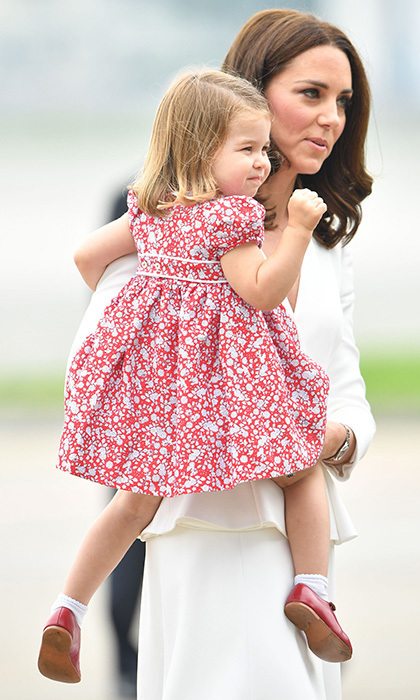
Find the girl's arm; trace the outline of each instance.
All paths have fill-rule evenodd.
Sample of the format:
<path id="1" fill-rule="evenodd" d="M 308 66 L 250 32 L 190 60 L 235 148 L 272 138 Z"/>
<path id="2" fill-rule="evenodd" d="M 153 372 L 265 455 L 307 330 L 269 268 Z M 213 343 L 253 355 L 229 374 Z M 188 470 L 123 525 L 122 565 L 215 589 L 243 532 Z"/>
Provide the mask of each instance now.
<path id="1" fill-rule="evenodd" d="M 109 263 L 127 254 L 134 252 L 136 248 L 129 226 L 128 213 L 126 213 L 118 219 L 109 223 L 90 234 L 83 243 L 79 246 L 74 255 L 74 260 L 81 275 L 88 286 L 95 291 L 98 282 Z"/>
<path id="2" fill-rule="evenodd" d="M 221 258 L 222 269 L 226 278 L 234 290 L 249 304 L 263 311 L 271 311 L 282 303 L 292 287 L 299 273 L 305 253 L 311 239 L 313 231 L 327 207 L 321 198 L 307 189 L 295 191 L 289 201 L 288 211 L 289 215 L 289 224 L 284 230 L 277 247 L 267 259 L 255 243 L 245 243 L 232 249 Z"/>

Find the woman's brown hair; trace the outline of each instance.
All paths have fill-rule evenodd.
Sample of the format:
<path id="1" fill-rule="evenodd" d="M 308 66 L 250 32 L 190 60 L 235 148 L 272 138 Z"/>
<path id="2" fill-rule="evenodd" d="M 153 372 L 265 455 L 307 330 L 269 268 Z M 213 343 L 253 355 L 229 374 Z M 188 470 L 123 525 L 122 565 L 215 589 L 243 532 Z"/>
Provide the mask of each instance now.
<path id="1" fill-rule="evenodd" d="M 354 46 L 340 29 L 311 15 L 291 10 L 272 9 L 258 12 L 246 22 L 233 43 L 222 65 L 222 70 L 246 78 L 264 93 L 269 80 L 286 68 L 287 64 L 302 53 L 317 46 L 330 45 L 342 50 L 349 60 L 352 75 L 353 91 L 352 101 L 346 112 L 346 124 L 343 133 L 319 171 L 312 175 L 300 175 L 298 185 L 317 191 L 329 208 L 318 225 L 314 235 L 326 248 L 332 248 L 340 241 L 349 242 L 358 229 L 362 215 L 360 204 L 372 191 L 372 177 L 366 172 L 365 159 L 365 146 L 370 110 L 370 91 L 364 67 Z M 270 211 L 265 224 L 270 229 Z M 274 161 L 273 172 L 277 168 Z"/>
<path id="2" fill-rule="evenodd" d="M 139 209 L 151 215 L 163 216 L 175 204 L 189 205 L 208 200 L 220 195 L 212 173 L 212 167 L 215 154 L 226 140 L 230 123 L 239 114 L 246 113 L 271 119 L 267 102 L 260 91 L 243 78 L 212 70 L 197 72 L 187 72 L 173 82 L 160 103 L 153 126 L 150 144 L 142 172 L 131 187 L 137 196 Z"/>

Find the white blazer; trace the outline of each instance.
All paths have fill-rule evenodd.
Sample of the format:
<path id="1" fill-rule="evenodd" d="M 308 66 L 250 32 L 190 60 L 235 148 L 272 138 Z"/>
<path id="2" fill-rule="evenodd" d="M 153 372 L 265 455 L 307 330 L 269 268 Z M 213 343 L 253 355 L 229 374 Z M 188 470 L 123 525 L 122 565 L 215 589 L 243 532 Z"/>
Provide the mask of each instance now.
<path id="1" fill-rule="evenodd" d="M 331 540 L 336 543 L 351 539 L 356 533 L 342 502 L 330 473 L 339 480 L 347 479 L 355 465 L 364 455 L 374 435 L 375 425 L 365 394 L 365 386 L 359 370 L 359 355 L 353 335 L 353 318 L 354 292 L 350 246 L 325 249 L 313 238 L 304 258 L 296 307 L 294 314 L 286 299 L 285 308 L 293 316 L 299 331 L 303 350 L 324 367 L 330 377 L 330 392 L 328 404 L 328 419 L 348 424 L 354 431 L 358 443 L 352 462 L 337 469 L 324 470 L 331 507 Z M 269 480 L 245 483 L 229 491 L 186 495 L 164 500 L 154 519 L 142 534 L 142 539 L 148 539 L 173 530 L 180 525 L 202 529 L 247 530 L 274 527 L 285 535 L 283 492 Z M 92 298 L 76 337 L 71 352 L 71 357 L 86 336 L 93 331 L 105 307 L 136 271 L 137 255 L 133 254 L 113 262 L 104 273 Z"/>
<path id="2" fill-rule="evenodd" d="M 365 385 L 360 373 L 359 364 L 359 353 L 355 342 L 353 330 L 354 291 L 351 246 L 337 246 L 331 250 L 326 249 L 313 239 L 308 249 L 303 262 L 299 292 L 294 317 L 299 333 L 303 350 L 320 364 L 328 373 L 330 380 L 330 391 L 328 405 L 328 419 L 347 424 L 354 430 L 357 441 L 357 448 L 351 464 L 343 465 L 335 475 L 343 479 L 348 478 L 353 467 L 365 454 L 375 432 L 375 423 L 368 403 L 365 397 Z M 286 306 L 292 315 L 294 314 L 286 300 Z"/>

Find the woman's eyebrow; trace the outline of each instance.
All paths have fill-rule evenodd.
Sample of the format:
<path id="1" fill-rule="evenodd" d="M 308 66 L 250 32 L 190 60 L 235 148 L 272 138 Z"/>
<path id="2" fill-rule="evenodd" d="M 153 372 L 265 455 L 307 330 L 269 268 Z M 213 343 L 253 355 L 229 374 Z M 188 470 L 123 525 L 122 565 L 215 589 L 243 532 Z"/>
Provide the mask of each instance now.
<path id="1" fill-rule="evenodd" d="M 303 83 L 308 84 L 326 89 L 328 89 L 329 85 L 321 81 L 310 79 L 304 79 L 306 80 L 301 80 L 295 81 L 295 84 Z M 343 89 L 340 94 L 347 93 L 345 94 L 349 93 L 352 94 L 353 92 L 354 91 L 350 88 L 346 88 L 348 89 Z"/>

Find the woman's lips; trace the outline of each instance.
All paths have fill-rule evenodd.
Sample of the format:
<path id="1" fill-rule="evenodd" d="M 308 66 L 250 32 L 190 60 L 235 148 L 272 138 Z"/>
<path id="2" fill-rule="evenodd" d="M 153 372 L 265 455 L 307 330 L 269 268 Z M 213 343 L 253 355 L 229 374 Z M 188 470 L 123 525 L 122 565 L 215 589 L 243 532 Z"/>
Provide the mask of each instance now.
<path id="1" fill-rule="evenodd" d="M 313 147 L 321 152 L 325 152 L 328 148 L 328 144 L 326 140 L 322 139 L 314 138 L 308 138 L 305 140 L 313 146 Z"/>

